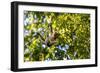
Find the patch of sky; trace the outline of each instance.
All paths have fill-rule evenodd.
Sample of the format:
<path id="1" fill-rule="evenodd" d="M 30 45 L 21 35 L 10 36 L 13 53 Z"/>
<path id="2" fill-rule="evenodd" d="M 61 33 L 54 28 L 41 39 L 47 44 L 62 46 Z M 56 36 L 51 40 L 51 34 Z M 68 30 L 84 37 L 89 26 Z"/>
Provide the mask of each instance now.
<path id="1" fill-rule="evenodd" d="M 44 28 L 39 28 L 37 31 L 39 32 L 44 30 Z"/>
<path id="2" fill-rule="evenodd" d="M 67 44 L 64 46 L 58 45 L 57 48 L 65 52 L 66 52 L 69 47 Z"/>
<path id="3" fill-rule="evenodd" d="M 43 46 L 41 47 L 46 48 L 46 45 L 44 44 L 41 45 Z"/>
<path id="4" fill-rule="evenodd" d="M 28 34 L 31 33 L 27 30 L 24 30 L 24 36 L 30 35 Z"/>

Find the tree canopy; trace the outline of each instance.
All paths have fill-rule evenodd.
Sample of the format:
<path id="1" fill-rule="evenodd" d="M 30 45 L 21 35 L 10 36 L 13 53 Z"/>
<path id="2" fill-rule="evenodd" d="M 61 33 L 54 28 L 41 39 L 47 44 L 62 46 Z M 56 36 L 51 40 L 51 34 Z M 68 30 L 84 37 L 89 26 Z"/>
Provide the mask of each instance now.
<path id="1" fill-rule="evenodd" d="M 48 12 L 44 12 L 28 11 L 24 11 L 24 61 L 45 61 L 62 60 L 67 60 L 84 59 L 89 59 L 90 57 L 90 14 L 80 13 L 66 13 Z"/>

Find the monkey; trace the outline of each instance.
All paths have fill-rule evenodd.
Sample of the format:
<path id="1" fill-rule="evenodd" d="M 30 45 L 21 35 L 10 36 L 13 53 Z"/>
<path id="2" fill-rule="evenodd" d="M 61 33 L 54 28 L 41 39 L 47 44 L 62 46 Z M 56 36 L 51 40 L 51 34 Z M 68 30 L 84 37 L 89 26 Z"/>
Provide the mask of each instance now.
<path id="1" fill-rule="evenodd" d="M 42 40 L 43 44 L 44 44 L 49 47 L 56 43 L 56 38 L 57 40 L 59 33 L 58 35 L 57 31 L 53 31 L 53 33 L 49 36 L 45 38 L 47 39 L 44 39 L 42 35 L 39 33 L 38 34 Z"/>
<path id="2" fill-rule="evenodd" d="M 46 40 L 47 47 L 48 45 L 49 47 L 57 42 L 56 39 L 58 38 L 58 34 L 55 30 Z M 48 42 L 48 40 L 49 40 L 49 41 Z"/>

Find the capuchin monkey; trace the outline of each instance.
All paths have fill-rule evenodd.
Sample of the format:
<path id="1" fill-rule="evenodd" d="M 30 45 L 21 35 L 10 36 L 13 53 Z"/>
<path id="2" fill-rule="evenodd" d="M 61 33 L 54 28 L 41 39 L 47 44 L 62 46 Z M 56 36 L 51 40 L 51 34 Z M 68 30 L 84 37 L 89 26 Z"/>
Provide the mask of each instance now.
<path id="1" fill-rule="evenodd" d="M 45 38 L 47 39 L 44 39 L 42 35 L 39 33 L 38 34 L 42 40 L 43 44 L 47 45 L 49 47 L 56 43 L 56 39 L 58 38 L 59 34 L 58 35 L 57 31 L 53 31 L 53 33 L 49 36 Z"/>

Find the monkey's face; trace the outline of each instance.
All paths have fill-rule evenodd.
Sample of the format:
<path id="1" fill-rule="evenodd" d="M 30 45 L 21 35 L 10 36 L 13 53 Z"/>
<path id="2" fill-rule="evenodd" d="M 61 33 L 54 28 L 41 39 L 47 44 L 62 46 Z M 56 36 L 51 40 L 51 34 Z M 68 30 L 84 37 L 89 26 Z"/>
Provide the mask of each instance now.
<path id="1" fill-rule="evenodd" d="M 53 41 L 57 39 L 58 38 L 60 34 L 56 32 L 55 31 L 52 35 L 51 41 L 52 40 Z"/>

